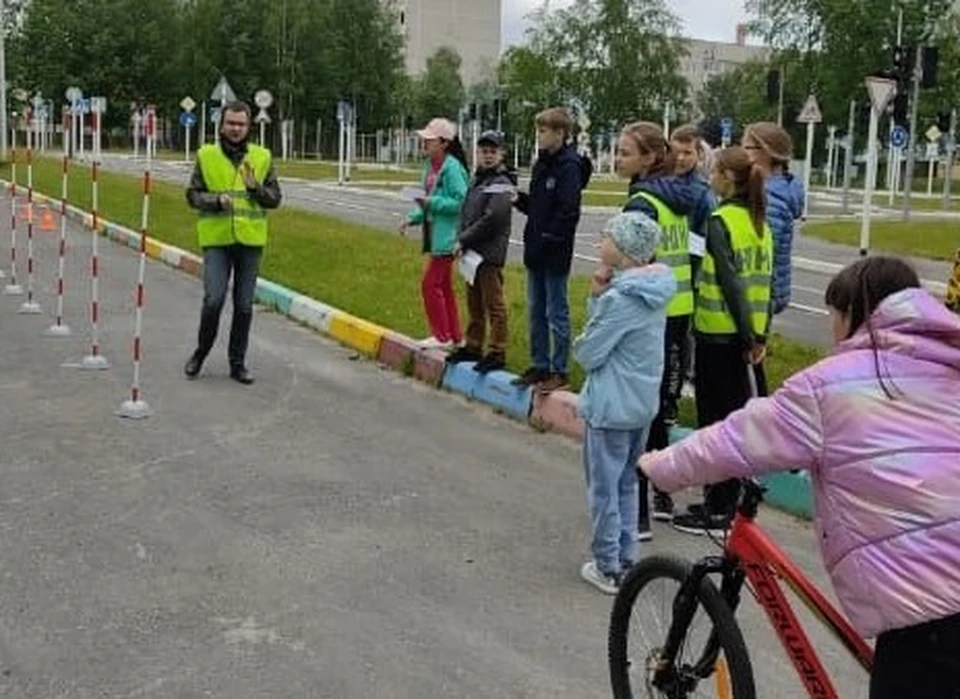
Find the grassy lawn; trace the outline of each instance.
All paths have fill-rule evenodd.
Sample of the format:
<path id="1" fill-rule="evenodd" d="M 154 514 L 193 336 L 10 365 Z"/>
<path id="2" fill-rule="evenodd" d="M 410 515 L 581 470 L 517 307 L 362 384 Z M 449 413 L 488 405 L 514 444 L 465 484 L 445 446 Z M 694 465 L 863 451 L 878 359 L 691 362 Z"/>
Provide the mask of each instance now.
<path id="1" fill-rule="evenodd" d="M 910 256 L 923 257 L 939 260 L 951 260 L 960 242 L 960 219 L 945 219 L 943 220 L 918 220 L 907 222 L 883 220 L 871 221 L 870 248 Z M 828 241 L 859 247 L 860 229 L 860 221 L 835 221 L 822 223 L 812 223 L 804 225 L 802 233 Z"/>
<path id="2" fill-rule="evenodd" d="M 911 196 L 911 209 L 915 211 L 943 211 L 943 205 L 942 198 L 938 197 L 933 199 L 923 197 Z M 873 199 L 874 205 L 889 208 L 889 195 L 874 195 Z M 955 211 L 960 210 L 960 199 L 953 197 L 949 211 Z M 902 197 L 897 195 L 894 199 L 893 208 L 899 210 L 902 208 Z M 854 202 L 862 201 L 862 196 L 858 199 L 853 199 Z"/>
<path id="3" fill-rule="evenodd" d="M 292 289 L 399 332 L 418 338 L 428 334 L 419 293 L 419 280 L 423 263 L 419 239 L 402 239 L 392 233 L 285 206 L 271 215 L 272 236 L 263 260 L 262 275 Z M 195 215 L 186 205 L 183 188 L 155 181 L 151 202 L 150 235 L 184 249 L 199 252 L 194 229 Z M 141 213 L 141 181 L 133 177 L 101 172 L 100 212 L 104 217 L 138 230 Z M 505 272 L 509 318 L 510 343 L 507 364 L 518 372 L 527 367 L 528 355 L 525 279 L 523 267 L 509 264 Z M 777 385 L 784 377 L 811 363 L 818 356 L 816 350 L 774 337 L 767 366 L 773 385 Z M 41 193 L 60 194 L 60 166 L 56 161 L 40 159 L 34 167 L 34 184 Z M 589 278 L 579 274 L 570 280 L 570 295 L 574 329 L 583 327 Z M 70 169 L 70 201 L 79 207 L 90 208 L 89 170 L 76 165 Z M 571 379 L 578 387 L 584 378 L 579 367 L 573 366 Z M 24 168 L 18 168 L 18 181 L 25 182 Z M 461 279 L 456 284 L 464 299 Z"/>

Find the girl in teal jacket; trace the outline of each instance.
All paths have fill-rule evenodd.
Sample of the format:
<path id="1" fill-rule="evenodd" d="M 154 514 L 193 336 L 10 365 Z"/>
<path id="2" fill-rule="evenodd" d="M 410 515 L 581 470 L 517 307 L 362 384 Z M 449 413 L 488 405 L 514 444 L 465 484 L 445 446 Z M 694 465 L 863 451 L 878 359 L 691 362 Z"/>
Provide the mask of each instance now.
<path id="1" fill-rule="evenodd" d="M 427 127 L 417 132 L 423 142 L 423 149 L 428 158 L 423 172 L 422 183 L 426 196 L 417 200 L 418 205 L 401 225 L 401 234 L 410 225 L 421 225 L 423 232 L 423 249 L 426 259 L 421 285 L 421 290 L 425 311 L 432 335 L 421 343 L 424 347 L 448 350 L 461 343 L 462 333 L 452 281 L 453 262 L 461 208 L 466 197 L 469 181 L 466 165 L 466 157 L 453 124 L 446 119 L 438 118 L 430 121 Z"/>

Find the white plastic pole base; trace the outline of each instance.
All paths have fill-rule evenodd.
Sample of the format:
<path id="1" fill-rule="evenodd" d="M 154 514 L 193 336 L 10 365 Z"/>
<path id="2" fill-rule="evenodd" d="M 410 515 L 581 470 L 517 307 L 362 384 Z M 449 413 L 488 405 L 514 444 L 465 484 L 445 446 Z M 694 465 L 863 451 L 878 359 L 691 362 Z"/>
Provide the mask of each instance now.
<path id="1" fill-rule="evenodd" d="M 4 288 L 4 295 L 16 296 L 23 295 L 24 291 L 21 285 L 17 284 L 7 284 Z"/>
<path id="2" fill-rule="evenodd" d="M 19 308 L 17 313 L 24 314 L 28 314 L 32 315 L 41 314 L 42 310 L 39 303 L 35 302 L 24 302 Z"/>
<path id="3" fill-rule="evenodd" d="M 148 404 L 142 400 L 133 401 L 127 399 L 116 413 L 119 417 L 136 420 L 145 419 L 153 413 Z"/>
<path id="4" fill-rule="evenodd" d="M 58 337 L 66 337 L 72 335 L 72 332 L 69 326 L 65 324 L 54 324 L 48 328 L 45 334 L 49 336 Z"/>
<path id="5" fill-rule="evenodd" d="M 86 355 L 78 366 L 76 367 L 83 370 L 105 370 L 110 368 L 110 364 L 104 356 L 100 355 Z"/>

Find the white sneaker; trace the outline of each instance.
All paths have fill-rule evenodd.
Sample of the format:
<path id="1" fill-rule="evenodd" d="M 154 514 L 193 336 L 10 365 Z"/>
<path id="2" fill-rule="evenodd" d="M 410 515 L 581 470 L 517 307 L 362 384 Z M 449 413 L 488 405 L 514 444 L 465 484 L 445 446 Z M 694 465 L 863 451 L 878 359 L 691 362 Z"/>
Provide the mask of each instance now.
<path id="1" fill-rule="evenodd" d="M 419 347 L 423 349 L 443 349 L 451 343 L 445 343 L 433 336 L 427 338 L 418 342 Z"/>
<path id="2" fill-rule="evenodd" d="M 619 582 L 615 577 L 606 575 L 599 570 L 595 561 L 591 560 L 584 564 L 581 570 L 581 576 L 583 580 L 592 585 L 604 594 L 613 595 L 617 595 L 619 588 Z"/>

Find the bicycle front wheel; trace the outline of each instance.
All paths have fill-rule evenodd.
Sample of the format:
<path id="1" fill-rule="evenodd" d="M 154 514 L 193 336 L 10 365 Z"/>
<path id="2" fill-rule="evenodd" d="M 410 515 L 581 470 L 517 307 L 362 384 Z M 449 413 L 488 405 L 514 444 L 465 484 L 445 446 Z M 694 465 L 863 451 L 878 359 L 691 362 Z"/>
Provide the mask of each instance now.
<path id="1" fill-rule="evenodd" d="M 661 663 L 661 654 L 672 622 L 674 601 L 682 583 L 691 571 L 691 563 L 675 557 L 653 556 L 640 561 L 624 578 L 613 606 L 608 641 L 609 672 L 615 699 L 649 698 L 684 699 L 691 697 L 706 697 L 718 699 L 755 699 L 756 695 L 751 664 L 742 635 L 732 612 L 711 580 L 705 577 L 699 589 L 697 610 L 684 634 L 674 666 L 670 685 L 659 688 L 653 685 L 654 671 Z"/>

